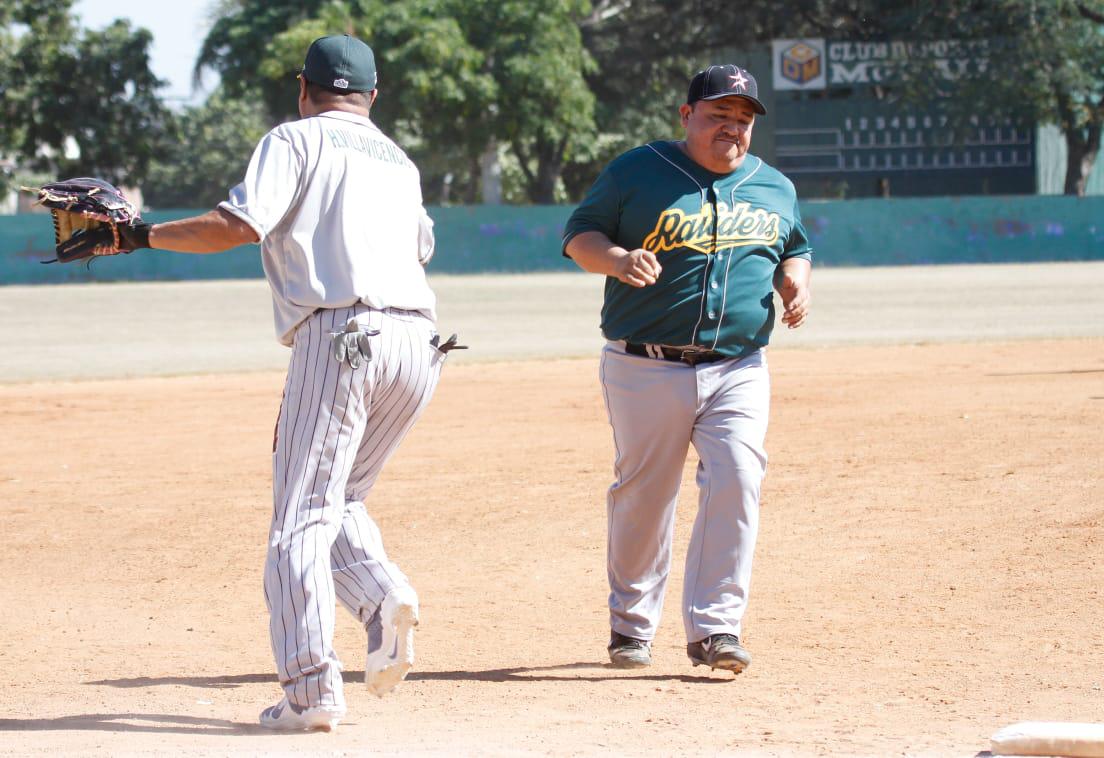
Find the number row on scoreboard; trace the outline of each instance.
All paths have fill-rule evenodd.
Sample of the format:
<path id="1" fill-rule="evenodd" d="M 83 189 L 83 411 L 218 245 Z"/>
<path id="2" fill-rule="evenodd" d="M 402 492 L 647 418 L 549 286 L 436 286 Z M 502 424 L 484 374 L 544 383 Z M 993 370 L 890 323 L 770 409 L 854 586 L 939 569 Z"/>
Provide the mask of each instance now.
<path id="1" fill-rule="evenodd" d="M 849 131 L 856 129 L 862 130 L 873 129 L 879 130 L 886 129 L 948 129 L 951 125 L 951 121 L 945 116 L 927 114 L 923 115 L 912 115 L 844 116 L 844 128 Z M 976 128 L 988 128 L 992 127 L 1015 128 L 1019 125 L 1011 118 L 981 118 L 974 116 L 966 120 L 969 125 Z"/>
<path id="2" fill-rule="evenodd" d="M 941 170 L 971 168 L 1024 168 L 1033 166 L 1033 158 L 1031 149 L 997 148 L 947 150 L 895 150 L 887 152 L 804 151 L 792 148 L 779 148 L 777 162 L 782 172 L 795 174 L 806 173 L 842 172 Z"/>
<path id="3" fill-rule="evenodd" d="M 896 130 L 888 129 L 854 130 L 844 131 L 841 135 L 845 147 L 903 147 L 948 146 L 955 144 L 954 133 L 947 131 L 943 132 L 919 130 Z M 968 135 L 961 141 L 966 145 L 985 145 L 1002 146 L 1031 145 L 1031 137 L 1029 133 L 1013 128 L 979 129 Z"/>

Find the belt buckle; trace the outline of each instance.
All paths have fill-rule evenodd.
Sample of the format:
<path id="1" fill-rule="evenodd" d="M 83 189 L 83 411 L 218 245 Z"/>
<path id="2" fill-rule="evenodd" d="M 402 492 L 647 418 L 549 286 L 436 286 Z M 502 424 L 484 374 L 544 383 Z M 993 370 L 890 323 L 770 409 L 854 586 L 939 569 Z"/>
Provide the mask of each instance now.
<path id="1" fill-rule="evenodd" d="M 695 349 L 683 349 L 680 356 L 681 361 L 693 366 L 700 362 L 700 357 L 705 355 L 711 351 L 701 348 Z"/>

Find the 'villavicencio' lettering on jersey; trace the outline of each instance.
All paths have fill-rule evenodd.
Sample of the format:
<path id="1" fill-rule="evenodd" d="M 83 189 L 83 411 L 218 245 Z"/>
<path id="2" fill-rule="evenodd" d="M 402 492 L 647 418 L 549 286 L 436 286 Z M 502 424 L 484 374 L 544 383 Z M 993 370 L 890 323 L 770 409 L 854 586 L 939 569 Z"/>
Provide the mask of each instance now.
<path id="1" fill-rule="evenodd" d="M 676 208 L 667 209 L 660 215 L 655 228 L 643 241 L 642 247 L 652 252 L 661 252 L 683 247 L 707 254 L 713 254 L 719 248 L 759 243 L 772 246 L 779 238 L 780 215 L 761 208 L 752 209 L 749 203 L 739 203 L 730 209 L 724 202 L 717 204 L 716 236 L 714 240 L 713 217 L 713 205 L 707 204 L 695 215 Z"/>
<path id="2" fill-rule="evenodd" d="M 410 160 L 396 147 L 388 143 L 372 139 L 361 134 L 341 129 L 326 129 L 325 133 L 333 146 L 340 149 L 350 149 L 365 153 L 378 160 L 404 166 L 413 166 Z"/>

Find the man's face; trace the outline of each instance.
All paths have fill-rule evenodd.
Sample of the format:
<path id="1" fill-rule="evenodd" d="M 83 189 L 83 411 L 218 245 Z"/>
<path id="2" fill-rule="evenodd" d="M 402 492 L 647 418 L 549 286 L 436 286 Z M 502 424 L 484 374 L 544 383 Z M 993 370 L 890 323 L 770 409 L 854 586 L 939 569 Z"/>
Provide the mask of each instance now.
<path id="1" fill-rule="evenodd" d="M 714 100 L 700 100 L 692 105 L 684 104 L 680 107 L 681 122 L 686 131 L 687 152 L 692 159 L 704 167 L 716 173 L 729 173 L 741 165 L 749 149 L 756 113 L 750 101 L 741 96 L 729 96 Z"/>

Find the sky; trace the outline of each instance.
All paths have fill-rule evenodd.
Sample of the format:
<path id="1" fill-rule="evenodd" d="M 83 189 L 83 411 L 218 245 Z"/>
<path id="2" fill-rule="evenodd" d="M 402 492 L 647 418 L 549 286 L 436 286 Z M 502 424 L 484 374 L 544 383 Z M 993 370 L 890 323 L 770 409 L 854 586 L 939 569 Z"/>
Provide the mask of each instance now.
<path id="1" fill-rule="evenodd" d="M 168 105 L 173 107 L 200 104 L 216 85 L 219 77 L 209 72 L 205 74 L 202 88 L 198 91 L 192 91 L 192 69 L 209 26 L 214 0 L 78 0 L 73 7 L 74 13 L 80 17 L 82 26 L 93 29 L 102 29 L 117 18 L 128 19 L 133 26 L 147 28 L 154 36 L 151 51 L 151 67 L 156 76 L 170 83 L 159 92 Z"/>

